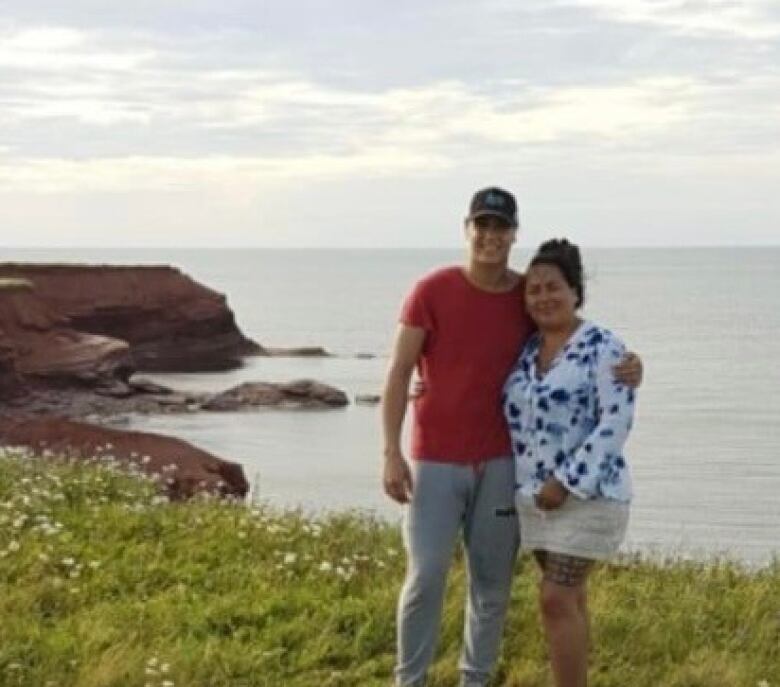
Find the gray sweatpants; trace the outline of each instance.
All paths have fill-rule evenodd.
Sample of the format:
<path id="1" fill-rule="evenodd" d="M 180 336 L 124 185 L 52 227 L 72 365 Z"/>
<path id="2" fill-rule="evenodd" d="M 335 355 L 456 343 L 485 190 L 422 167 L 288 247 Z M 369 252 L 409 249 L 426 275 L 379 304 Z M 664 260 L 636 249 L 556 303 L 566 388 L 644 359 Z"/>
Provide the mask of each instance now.
<path id="1" fill-rule="evenodd" d="M 510 594 L 512 576 L 519 540 L 518 522 L 514 505 L 514 471 L 512 458 L 499 458 L 474 466 L 425 461 L 413 461 L 413 494 L 404 516 L 404 541 L 407 552 L 407 572 L 398 607 L 398 657 L 396 669 L 396 684 L 405 687 L 423 685 L 428 667 L 434 653 L 439 628 L 446 578 L 459 534 L 463 532 L 469 582 L 464 632 L 464 645 L 461 660 L 462 686 L 481 687 L 486 684 L 497 656 Z"/>

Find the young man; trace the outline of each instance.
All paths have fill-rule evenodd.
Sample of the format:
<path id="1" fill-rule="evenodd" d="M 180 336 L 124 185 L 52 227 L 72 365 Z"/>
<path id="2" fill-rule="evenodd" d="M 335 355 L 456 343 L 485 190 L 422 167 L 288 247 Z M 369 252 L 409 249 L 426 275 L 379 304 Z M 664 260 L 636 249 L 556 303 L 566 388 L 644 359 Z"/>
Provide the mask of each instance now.
<path id="1" fill-rule="evenodd" d="M 469 253 L 466 266 L 442 268 L 419 281 L 404 303 L 383 395 L 384 464 L 383 481 L 385 492 L 397 502 L 408 504 L 404 521 L 404 539 L 407 552 L 407 573 L 398 606 L 398 652 L 396 684 L 405 687 L 423 685 L 437 640 L 446 577 L 461 530 L 465 547 L 469 584 L 461 663 L 462 687 L 482 687 L 486 685 L 498 652 L 519 538 L 514 501 L 514 473 L 509 436 L 500 405 L 501 389 L 533 327 L 523 305 L 522 277 L 507 266 L 518 225 L 516 201 L 510 192 L 492 186 L 475 193 L 464 224 Z M 401 431 L 406 411 L 409 383 L 416 366 L 426 390 L 415 402 L 410 466 L 401 449 Z M 641 377 L 641 364 L 634 358 L 624 361 L 616 373 L 625 382 L 636 385 Z"/>

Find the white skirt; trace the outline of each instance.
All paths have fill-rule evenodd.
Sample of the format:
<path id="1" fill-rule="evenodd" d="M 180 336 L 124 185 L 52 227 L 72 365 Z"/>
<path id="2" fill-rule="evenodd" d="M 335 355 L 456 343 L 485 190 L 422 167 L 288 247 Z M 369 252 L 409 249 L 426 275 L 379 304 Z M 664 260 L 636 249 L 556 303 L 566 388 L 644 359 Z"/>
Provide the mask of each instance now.
<path id="1" fill-rule="evenodd" d="M 521 534 L 521 547 L 526 550 L 541 550 L 596 560 L 603 560 L 614 555 L 625 536 L 629 518 L 629 504 L 607 499 L 584 500 L 570 494 L 561 507 L 551 511 L 543 511 L 537 508 L 532 496 L 520 495 L 516 498 Z"/>

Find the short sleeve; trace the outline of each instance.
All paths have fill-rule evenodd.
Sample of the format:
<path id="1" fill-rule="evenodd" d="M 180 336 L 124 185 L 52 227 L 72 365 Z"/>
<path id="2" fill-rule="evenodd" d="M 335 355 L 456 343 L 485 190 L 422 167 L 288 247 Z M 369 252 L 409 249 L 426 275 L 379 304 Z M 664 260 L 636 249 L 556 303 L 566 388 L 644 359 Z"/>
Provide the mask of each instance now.
<path id="1" fill-rule="evenodd" d="M 424 282 L 418 282 L 410 293 L 408 294 L 403 303 L 399 319 L 400 323 L 408 326 L 420 328 L 430 332 L 433 328 L 433 320 L 432 311 L 430 305 L 430 294 L 427 293 Z"/>

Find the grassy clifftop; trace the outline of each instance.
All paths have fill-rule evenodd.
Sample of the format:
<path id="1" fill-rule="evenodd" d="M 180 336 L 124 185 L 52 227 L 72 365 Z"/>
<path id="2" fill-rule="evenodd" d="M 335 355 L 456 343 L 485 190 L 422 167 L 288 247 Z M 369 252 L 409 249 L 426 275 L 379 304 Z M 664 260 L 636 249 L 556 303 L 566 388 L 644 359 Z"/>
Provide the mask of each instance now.
<path id="1" fill-rule="evenodd" d="M 394 646 L 394 608 L 404 564 L 398 529 L 358 514 L 344 514 L 313 520 L 298 513 L 204 501 L 169 505 L 146 479 L 119 472 L 108 458 L 89 465 L 51 465 L 7 452 L 0 462 L 0 684 L 36 687 L 189 687 L 254 686 L 297 687 L 390 685 Z M 705 565 L 682 563 L 664 566 L 635 562 L 598 568 L 591 583 L 594 638 L 592 685 L 608 687 L 780 687 L 780 564 L 751 574 L 731 564 Z M 497 685 L 535 687 L 550 684 L 535 604 L 536 572 L 528 562 L 518 568 Z M 456 685 L 464 570 L 459 560 L 451 576 L 439 654 L 431 673 L 431 686 Z"/>

